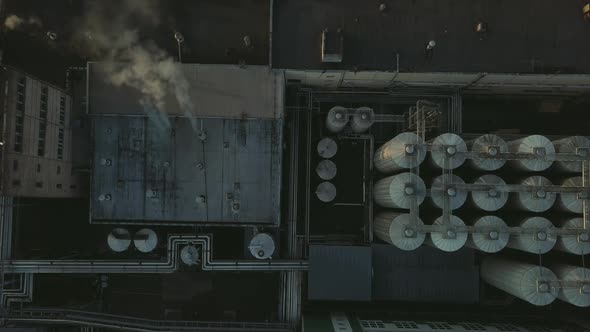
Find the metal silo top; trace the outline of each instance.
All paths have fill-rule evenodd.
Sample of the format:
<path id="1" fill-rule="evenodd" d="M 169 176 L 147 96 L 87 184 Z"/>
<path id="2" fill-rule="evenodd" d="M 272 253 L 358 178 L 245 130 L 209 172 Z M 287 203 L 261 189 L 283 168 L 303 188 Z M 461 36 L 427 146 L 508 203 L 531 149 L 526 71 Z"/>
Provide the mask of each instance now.
<path id="1" fill-rule="evenodd" d="M 584 156 L 590 153 L 590 140 L 583 136 L 573 136 L 570 137 L 554 141 L 555 151 L 558 153 L 577 153 Z M 573 161 L 569 162 L 565 161 L 557 161 L 556 163 L 560 169 L 570 172 L 582 172 L 582 161 Z"/>
<path id="2" fill-rule="evenodd" d="M 410 132 L 405 132 L 396 136 L 380 147 L 375 153 L 374 160 L 376 168 L 383 173 L 388 173 L 403 169 L 407 169 L 417 167 L 423 162 L 426 155 L 422 139 L 414 133 Z"/>
<path id="3" fill-rule="evenodd" d="M 509 194 L 500 187 L 507 185 L 499 176 L 488 174 L 480 177 L 475 180 L 474 184 L 489 184 L 499 186 L 485 191 L 472 191 L 471 195 L 474 205 L 479 208 L 486 211 L 496 211 L 503 207 L 507 202 Z"/>
<path id="4" fill-rule="evenodd" d="M 551 267 L 554 272 L 562 282 L 562 286 L 559 293 L 558 298 L 573 305 L 580 307 L 590 307 L 590 269 L 586 268 L 568 265 L 563 265 L 559 264 Z"/>
<path id="5" fill-rule="evenodd" d="M 548 179 L 542 176 L 532 176 L 525 179 L 521 182 L 522 185 L 538 187 L 531 192 L 520 192 L 516 193 L 516 199 L 521 208 L 534 212 L 543 212 L 549 210 L 554 204 L 556 200 L 556 194 L 551 192 L 547 192 L 544 186 L 551 186 L 552 184 Z"/>
<path id="6" fill-rule="evenodd" d="M 373 124 L 375 117 L 373 109 L 366 107 L 359 107 L 354 113 L 351 120 L 351 128 L 354 133 L 362 133 L 366 131 Z"/>
<path id="7" fill-rule="evenodd" d="M 269 234 L 263 233 L 257 233 L 251 240 L 248 247 L 252 255 L 253 256 L 258 259 L 267 259 L 271 257 L 274 253 L 275 249 L 275 243 L 273 239 Z"/>
<path id="8" fill-rule="evenodd" d="M 546 218 L 536 216 L 525 219 L 520 225 L 524 233 L 511 236 L 508 247 L 536 254 L 543 254 L 549 252 L 555 245 L 557 241 L 556 235 L 552 234 L 554 227 L 552 223 Z M 527 229 L 534 229 L 526 233 Z"/>
<path id="9" fill-rule="evenodd" d="M 464 246 L 468 237 L 468 233 L 464 231 L 459 231 L 455 228 L 458 227 L 465 226 L 464 222 L 458 217 L 454 215 L 450 216 L 449 224 L 446 230 L 441 232 L 432 232 L 430 235 L 430 239 L 429 244 L 441 250 L 448 252 L 453 252 L 458 250 Z M 444 225 L 443 216 L 442 215 L 434 221 L 433 225 Z"/>
<path id="10" fill-rule="evenodd" d="M 464 205 L 465 201 L 466 201 L 468 192 L 464 190 L 460 190 L 455 187 L 454 184 L 464 184 L 464 181 L 458 176 L 451 174 L 445 174 L 437 177 L 433 180 L 431 188 L 431 198 L 434 204 L 439 208 L 443 208 L 445 196 L 447 196 L 449 200 L 449 208 L 454 210 L 459 208 Z M 445 184 L 443 186 L 443 179 Z"/>
<path id="11" fill-rule="evenodd" d="M 200 260 L 199 255 L 199 249 L 192 245 L 186 245 L 188 246 L 184 246 L 181 250 L 180 257 L 183 263 L 189 266 L 193 266 L 199 263 Z"/>
<path id="12" fill-rule="evenodd" d="M 348 110 L 345 108 L 340 106 L 336 106 L 331 108 L 326 118 L 326 125 L 329 131 L 336 133 L 340 131 L 345 127 L 348 122 Z"/>
<path id="13" fill-rule="evenodd" d="M 467 147 L 463 139 L 458 135 L 451 133 L 446 133 L 438 136 L 432 142 L 432 149 L 431 154 L 433 162 L 439 167 L 442 168 L 454 169 L 460 166 L 465 162 L 466 158 L 463 153 L 467 151 Z M 448 157 L 448 161 L 444 160 Z"/>
<path id="14" fill-rule="evenodd" d="M 147 253 L 153 251 L 156 247 L 158 243 L 158 236 L 153 230 L 149 229 L 141 229 L 134 235 L 134 239 L 133 241 L 135 246 L 140 252 Z"/>
<path id="15" fill-rule="evenodd" d="M 318 142 L 317 148 L 318 154 L 323 158 L 331 158 L 335 156 L 337 152 L 338 148 L 337 144 L 333 139 L 326 137 L 322 139 Z"/>
<path id="16" fill-rule="evenodd" d="M 500 251 L 505 248 L 509 241 L 510 235 L 507 231 L 507 225 L 503 220 L 495 216 L 485 216 L 476 220 L 473 224 L 477 229 L 471 234 L 471 238 L 468 244 L 470 247 L 489 253 L 495 253 Z"/>
<path id="17" fill-rule="evenodd" d="M 553 161 L 549 156 L 555 154 L 555 149 L 552 142 L 544 136 L 538 135 L 531 135 L 508 143 L 511 152 L 532 154 L 540 159 L 525 159 L 514 161 L 521 168 L 531 171 L 542 171 L 548 168 L 552 165 Z"/>
<path id="18" fill-rule="evenodd" d="M 116 252 L 122 252 L 128 249 L 131 243 L 131 239 L 130 234 L 128 230 L 123 228 L 115 228 L 108 234 L 107 239 L 107 243 L 110 249 Z"/>
<path id="19" fill-rule="evenodd" d="M 377 203 L 383 207 L 387 207 L 405 209 L 410 209 L 413 203 L 416 202 L 416 205 L 420 205 L 424 201 L 426 193 L 426 187 L 422 179 L 415 174 L 408 172 L 380 179 L 374 186 L 374 198 Z"/>
<path id="20" fill-rule="evenodd" d="M 561 209 L 569 212 L 578 213 L 583 213 L 583 204 L 584 200 L 589 198 L 587 191 L 577 193 L 575 192 L 568 192 L 560 193 L 558 200 L 558 205 Z M 571 187 L 583 187 L 583 181 L 581 176 L 569 178 L 563 181 L 562 186 Z"/>
<path id="21" fill-rule="evenodd" d="M 337 172 L 337 168 L 335 163 L 330 160 L 325 159 L 319 162 L 316 168 L 316 172 L 321 179 L 326 180 L 330 180 L 334 178 L 336 176 Z"/>
<path id="22" fill-rule="evenodd" d="M 332 183 L 328 182 L 323 182 L 318 185 L 318 186 L 315 192 L 316 195 L 320 201 L 325 202 L 330 202 L 334 200 L 336 196 L 337 192 L 336 188 Z"/>
<path id="23" fill-rule="evenodd" d="M 471 151 L 475 152 L 484 153 L 491 157 L 495 157 L 499 155 L 499 153 L 505 153 L 509 151 L 507 143 L 499 136 L 491 134 L 485 134 L 469 142 L 470 144 Z M 506 162 L 506 160 L 498 159 L 472 159 L 471 162 L 474 167 L 481 170 L 490 171 L 496 170 L 502 167 Z"/>
<path id="24" fill-rule="evenodd" d="M 581 234 L 563 235 L 559 236 L 557 242 L 556 248 L 562 251 L 574 254 L 581 255 L 590 254 L 590 223 L 584 230 L 584 219 L 579 217 L 569 219 L 562 223 L 561 228 L 564 229 L 579 229 Z"/>
<path id="25" fill-rule="evenodd" d="M 378 237 L 402 250 L 409 251 L 414 250 L 422 245 L 425 239 L 426 234 L 415 229 L 416 224 L 417 226 L 424 225 L 423 221 L 419 218 L 412 220 L 410 214 L 402 214 L 390 211 L 379 213 L 375 218 L 374 227 L 375 232 Z"/>

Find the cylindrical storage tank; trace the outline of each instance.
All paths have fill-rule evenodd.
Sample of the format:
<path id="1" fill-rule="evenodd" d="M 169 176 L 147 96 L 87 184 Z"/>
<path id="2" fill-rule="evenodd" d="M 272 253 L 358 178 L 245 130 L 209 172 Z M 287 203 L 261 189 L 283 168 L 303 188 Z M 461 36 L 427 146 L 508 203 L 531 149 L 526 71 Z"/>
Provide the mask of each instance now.
<path id="1" fill-rule="evenodd" d="M 480 177 L 475 180 L 474 184 L 485 185 L 492 185 L 495 186 L 485 191 L 472 191 L 471 195 L 473 203 L 477 208 L 487 211 L 497 211 L 507 204 L 509 193 L 501 189 L 507 184 L 500 177 L 491 174 L 487 174 Z"/>
<path id="2" fill-rule="evenodd" d="M 337 172 L 337 168 L 335 163 L 330 160 L 325 159 L 319 162 L 316 168 L 316 172 L 319 177 L 323 180 L 330 180 L 334 178 L 336 176 Z"/>
<path id="3" fill-rule="evenodd" d="M 587 191 L 583 191 L 579 192 L 568 192 L 560 193 L 557 202 L 557 206 L 562 210 L 568 212 L 579 213 L 583 213 L 583 209 L 584 205 L 583 202 L 589 198 Z M 561 186 L 568 187 L 583 187 L 583 181 L 581 176 L 564 179 Z"/>
<path id="4" fill-rule="evenodd" d="M 441 209 L 443 208 L 445 196 L 449 198 L 449 208 L 453 210 L 457 209 L 464 205 L 469 191 L 455 188 L 454 184 L 465 184 L 461 178 L 453 174 L 445 174 L 434 178 L 431 187 L 431 200 L 435 206 Z"/>
<path id="5" fill-rule="evenodd" d="M 348 112 L 346 108 L 340 106 L 336 106 L 331 108 L 326 118 L 326 126 L 329 131 L 336 133 L 342 131 L 348 122 Z"/>
<path id="6" fill-rule="evenodd" d="M 389 174 L 406 169 L 418 167 L 424 160 L 426 153 L 422 139 L 414 133 L 410 132 L 405 132 L 396 136 L 377 149 L 374 156 L 374 162 L 376 169 L 383 173 Z"/>
<path id="7" fill-rule="evenodd" d="M 472 224 L 476 229 L 472 232 L 466 246 L 488 253 L 495 253 L 500 251 L 506 247 L 509 241 L 510 235 L 507 231 L 507 225 L 501 218 L 494 216 L 485 216 L 475 220 Z"/>
<path id="8" fill-rule="evenodd" d="M 258 259 L 267 259 L 271 257 L 274 253 L 275 249 L 275 245 L 274 240 L 269 234 L 265 233 L 257 233 L 251 240 L 248 247 L 252 256 Z"/>
<path id="9" fill-rule="evenodd" d="M 584 220 L 580 217 L 576 217 L 567 220 L 561 223 L 561 229 L 576 229 L 580 230 L 579 234 L 565 235 L 560 235 L 557 240 L 557 243 L 555 248 L 561 251 L 578 255 L 590 254 L 590 222 L 585 229 L 584 226 Z"/>
<path id="10" fill-rule="evenodd" d="M 424 224 L 420 218 L 413 220 L 409 214 L 401 214 L 396 212 L 389 211 L 380 213 L 374 218 L 373 228 L 374 234 L 383 241 L 393 245 L 402 250 L 409 251 L 414 250 L 422 245 L 425 239 L 425 233 L 420 232 L 413 227 L 417 225 L 420 226 Z"/>
<path id="11" fill-rule="evenodd" d="M 523 220 L 520 224 L 522 234 L 512 234 L 508 243 L 508 247 L 514 249 L 536 254 L 543 254 L 549 252 L 555 245 L 557 240 L 555 234 L 553 234 L 554 227 L 548 219 L 536 216 L 537 217 L 529 217 Z"/>
<path id="12" fill-rule="evenodd" d="M 510 294 L 534 305 L 539 306 L 547 305 L 553 302 L 557 298 L 559 291 L 558 286 L 558 280 L 555 274 L 547 268 L 535 265 L 499 258 L 495 256 L 486 256 L 483 261 L 480 269 L 482 278 L 485 282 Z"/>
<path id="13" fill-rule="evenodd" d="M 149 229 L 141 229 L 135 234 L 133 242 L 138 251 L 145 253 L 149 253 L 155 249 L 158 243 L 158 236 L 153 230 Z"/>
<path id="14" fill-rule="evenodd" d="M 354 133 L 362 133 L 369 129 L 372 125 L 374 123 L 375 117 L 373 109 L 366 107 L 359 107 L 354 113 L 351 120 L 351 128 Z"/>
<path id="15" fill-rule="evenodd" d="M 453 252 L 462 248 L 465 244 L 469 234 L 465 231 L 460 231 L 456 228 L 459 227 L 466 226 L 462 219 L 454 215 L 450 215 L 450 222 L 446 230 L 439 232 L 431 232 L 429 238 L 424 242 L 429 245 L 447 252 Z M 444 225 L 443 216 L 439 216 L 434 222 L 433 225 Z"/>
<path id="16" fill-rule="evenodd" d="M 556 153 L 577 153 L 583 156 L 587 156 L 589 152 L 588 149 L 590 149 L 590 140 L 583 136 L 574 136 L 554 141 L 553 142 Z M 575 172 L 582 173 L 582 161 L 555 161 L 555 164 L 559 170 L 570 172 Z"/>
<path id="17" fill-rule="evenodd" d="M 193 266 L 198 264 L 200 260 L 199 255 L 199 250 L 193 245 L 185 245 L 181 250 L 180 257 L 183 263 L 189 266 Z"/>
<path id="18" fill-rule="evenodd" d="M 534 191 L 518 192 L 513 196 L 513 205 L 521 210 L 533 212 L 543 212 L 549 210 L 554 204 L 556 200 L 556 194 L 551 192 L 546 192 L 545 186 L 551 186 L 552 184 L 548 179 L 542 176 L 531 176 L 520 182 L 521 185 L 539 187 L 532 190 Z"/>
<path id="19" fill-rule="evenodd" d="M 377 181 L 374 185 L 373 194 L 375 202 L 382 207 L 405 209 L 410 209 L 414 200 L 418 206 L 424 201 L 426 193 L 426 188 L 422 179 L 415 174 L 407 172 L 396 175 L 387 177 Z"/>
<path id="20" fill-rule="evenodd" d="M 586 268 L 562 264 L 558 264 L 550 267 L 562 283 L 559 293 L 558 298 L 563 301 L 579 307 L 590 307 L 590 269 Z"/>
<path id="21" fill-rule="evenodd" d="M 550 156 L 546 161 L 545 156 L 549 156 L 555 153 L 555 149 L 553 143 L 544 136 L 538 135 L 532 135 L 523 138 L 508 142 L 510 151 L 516 153 L 523 153 L 535 155 L 538 159 L 524 159 L 512 161 L 512 164 L 516 167 L 526 171 L 544 171 L 552 165 L 553 161 Z"/>
<path id="22" fill-rule="evenodd" d="M 463 139 L 458 135 L 451 133 L 444 133 L 435 138 L 436 139 L 429 141 L 432 143 L 431 156 L 435 165 L 441 168 L 450 169 L 454 169 L 460 166 L 465 162 L 466 158 L 464 153 L 467 152 L 467 146 Z"/>
<path id="23" fill-rule="evenodd" d="M 337 152 L 338 147 L 336 141 L 335 141 L 331 138 L 325 137 L 318 142 L 317 149 L 319 156 L 323 158 L 331 158 L 335 156 Z"/>
<path id="24" fill-rule="evenodd" d="M 499 136 L 491 134 L 486 134 L 468 142 L 471 152 L 484 153 L 491 158 L 497 157 L 500 153 L 505 153 L 509 151 L 507 143 Z M 482 171 L 492 171 L 500 169 L 506 162 L 506 160 L 500 159 L 472 159 L 470 162 L 471 166 Z"/>
<path id="25" fill-rule="evenodd" d="M 122 252 L 126 250 L 130 247 L 131 242 L 131 238 L 130 234 L 128 230 L 123 228 L 115 228 L 108 234 L 107 239 L 107 243 L 110 249 L 115 252 Z"/>
<path id="26" fill-rule="evenodd" d="M 330 202 L 334 200 L 336 196 L 337 192 L 336 187 L 330 182 L 325 181 L 319 184 L 316 189 L 315 193 L 319 200 L 323 202 Z"/>

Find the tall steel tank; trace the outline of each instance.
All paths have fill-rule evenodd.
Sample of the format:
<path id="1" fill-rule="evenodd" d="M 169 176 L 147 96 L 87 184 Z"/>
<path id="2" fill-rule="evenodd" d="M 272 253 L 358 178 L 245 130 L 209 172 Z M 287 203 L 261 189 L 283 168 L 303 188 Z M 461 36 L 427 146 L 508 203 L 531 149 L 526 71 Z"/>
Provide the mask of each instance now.
<path id="1" fill-rule="evenodd" d="M 331 158 L 335 156 L 337 152 L 338 148 L 336 141 L 331 138 L 327 137 L 321 139 L 318 143 L 317 148 L 318 155 L 323 158 Z"/>
<path id="2" fill-rule="evenodd" d="M 476 139 L 469 141 L 468 144 L 470 151 L 485 154 L 491 158 L 497 157 L 501 153 L 509 152 L 508 144 L 499 136 L 491 134 L 486 134 L 476 138 Z M 503 159 L 471 159 L 469 163 L 471 166 L 478 170 L 485 171 L 494 171 L 500 169 L 507 161 Z"/>
<path id="3" fill-rule="evenodd" d="M 402 250 L 409 251 L 414 250 L 421 246 L 425 240 L 426 234 L 417 230 L 412 226 L 420 225 L 418 226 L 424 225 L 423 221 L 419 218 L 412 220 L 410 214 L 401 213 L 389 211 L 379 213 L 375 218 L 373 225 L 373 231 L 376 236 L 383 241 L 393 245 Z"/>
<path id="4" fill-rule="evenodd" d="M 588 191 L 582 191 L 580 192 L 565 192 L 558 195 L 557 203 L 557 207 L 566 212 L 579 213 L 583 213 L 584 201 L 588 199 Z M 565 187 L 583 187 L 583 181 L 581 176 L 564 179 L 561 185 Z"/>
<path id="5" fill-rule="evenodd" d="M 158 237 L 155 231 L 146 228 L 140 230 L 135 233 L 133 241 L 134 245 L 137 249 L 139 251 L 144 253 L 148 253 L 152 251 L 157 247 L 158 241 Z"/>
<path id="6" fill-rule="evenodd" d="M 331 108 L 326 118 L 326 126 L 328 130 L 334 133 L 338 133 L 338 132 L 342 131 L 349 121 L 348 116 L 348 109 L 340 106 L 336 106 Z"/>
<path id="7" fill-rule="evenodd" d="M 553 271 L 562 283 L 562 287 L 560 288 L 558 298 L 561 300 L 578 307 L 590 307 L 590 269 L 576 266 L 561 264 L 551 265 L 552 272 Z"/>
<path id="8" fill-rule="evenodd" d="M 557 198 L 555 193 L 549 192 L 546 191 L 545 186 L 551 186 L 552 184 L 548 179 L 542 176 L 532 176 L 527 178 L 526 178 L 520 182 L 521 185 L 532 186 L 539 189 L 535 189 L 531 192 L 518 192 L 513 195 L 513 206 L 525 211 L 536 212 L 544 212 L 550 209 L 554 204 Z"/>
<path id="9" fill-rule="evenodd" d="M 554 146 L 557 153 L 577 153 L 583 156 L 587 156 L 589 152 L 590 146 L 590 140 L 583 136 L 572 136 L 570 137 L 553 141 Z M 578 161 L 556 161 L 555 164 L 558 169 L 567 172 L 573 172 L 582 173 L 582 162 Z"/>
<path id="10" fill-rule="evenodd" d="M 272 236 L 266 233 L 258 233 L 253 236 L 249 243 L 248 248 L 252 256 L 258 259 L 262 260 L 271 258 L 275 251 L 275 244 L 274 240 Z"/>
<path id="11" fill-rule="evenodd" d="M 420 177 L 412 173 L 407 172 L 381 179 L 374 184 L 373 193 L 374 199 L 377 204 L 383 207 L 405 209 L 410 209 L 414 201 L 418 206 L 423 202 L 426 194 L 426 186 Z"/>
<path id="12" fill-rule="evenodd" d="M 321 201 L 326 203 L 331 202 L 336 198 L 337 192 L 336 187 L 330 182 L 326 181 L 321 183 L 317 186 L 315 193 L 318 199 Z"/>
<path id="13" fill-rule="evenodd" d="M 375 115 L 373 109 L 368 107 L 361 107 L 356 109 L 352 116 L 350 123 L 351 124 L 351 128 L 354 133 L 362 133 L 368 130 L 373 124 L 375 119 Z"/>
<path id="14" fill-rule="evenodd" d="M 462 227 L 466 225 L 461 218 L 451 214 L 449 223 L 444 231 L 439 231 L 431 232 L 429 237 L 425 241 L 425 243 L 438 249 L 448 252 L 453 252 L 462 248 L 466 243 L 469 234 L 465 231 L 458 230 L 457 227 Z M 433 223 L 433 225 L 444 225 L 443 216 L 439 216 Z"/>
<path id="15" fill-rule="evenodd" d="M 463 206 L 467 199 L 468 191 L 456 188 L 455 184 L 465 184 L 465 182 L 459 177 L 453 174 L 445 174 L 434 178 L 431 187 L 431 200 L 436 207 L 443 209 L 445 196 L 449 198 L 449 208 L 453 210 L 457 209 Z"/>
<path id="16" fill-rule="evenodd" d="M 423 162 L 426 155 L 426 151 L 424 147 L 424 143 L 421 138 L 414 133 L 410 132 L 405 132 L 396 136 L 377 149 L 374 156 L 374 164 L 377 170 L 383 173 L 388 174 L 417 167 Z"/>
<path id="17" fill-rule="evenodd" d="M 128 230 L 124 228 L 115 228 L 108 234 L 107 239 L 107 243 L 110 249 L 115 252 L 122 252 L 127 250 L 130 246 L 131 242 L 131 238 L 130 234 Z"/>
<path id="18" fill-rule="evenodd" d="M 337 172 L 337 168 L 336 164 L 332 161 L 327 159 L 320 161 L 316 167 L 316 172 L 319 177 L 323 180 L 331 180 L 336 176 Z"/>
<path id="19" fill-rule="evenodd" d="M 542 217 L 537 216 L 533 217 L 526 217 L 519 225 L 524 232 L 528 229 L 532 229 L 531 233 L 513 234 L 511 236 L 507 246 L 510 248 L 536 254 L 543 254 L 549 252 L 556 244 L 557 238 L 553 232 L 555 227 L 553 225 L 548 219 Z"/>
<path id="20" fill-rule="evenodd" d="M 509 260 L 490 255 L 485 257 L 482 263 L 480 271 L 483 280 L 489 284 L 506 292 L 527 302 L 537 306 L 542 306 L 550 304 L 556 299 L 559 293 L 559 289 L 554 286 L 558 284 L 558 277 L 548 268 L 521 262 Z"/>
<path id="21" fill-rule="evenodd" d="M 511 141 L 508 144 L 510 151 L 516 153 L 524 153 L 533 155 L 537 158 L 531 159 L 527 159 L 515 160 L 511 162 L 513 166 L 526 171 L 542 171 L 548 169 L 553 164 L 553 160 L 549 156 L 555 154 L 555 149 L 553 144 L 549 139 L 544 136 L 538 135 L 531 135 L 523 138 Z"/>
<path id="22" fill-rule="evenodd" d="M 563 229 L 576 229 L 580 230 L 580 234 L 564 235 L 559 235 L 555 248 L 560 251 L 577 255 L 585 255 L 590 253 L 590 222 L 584 229 L 584 219 L 580 217 L 566 219 L 558 224 Z"/>
<path id="23" fill-rule="evenodd" d="M 436 166 L 446 169 L 454 169 L 462 165 L 466 159 L 465 152 L 467 152 L 467 146 L 463 139 L 458 135 L 451 133 L 445 133 L 438 136 L 434 139 L 430 141 L 432 145 L 431 152 L 432 160 Z"/>
<path id="24" fill-rule="evenodd" d="M 488 215 L 490 216 L 484 216 L 476 219 L 470 224 L 476 228 L 470 235 L 468 242 L 465 244 L 469 247 L 488 253 L 495 253 L 500 251 L 507 246 L 510 236 L 508 232 L 506 223 L 499 217 Z"/>
<path id="25" fill-rule="evenodd" d="M 496 211 L 504 207 L 508 200 L 509 193 L 501 189 L 506 185 L 505 181 L 493 174 L 488 174 L 479 177 L 474 182 L 474 184 L 485 185 L 493 185 L 494 187 L 485 191 L 472 191 L 471 194 L 473 205 L 478 208 L 487 211 Z"/>

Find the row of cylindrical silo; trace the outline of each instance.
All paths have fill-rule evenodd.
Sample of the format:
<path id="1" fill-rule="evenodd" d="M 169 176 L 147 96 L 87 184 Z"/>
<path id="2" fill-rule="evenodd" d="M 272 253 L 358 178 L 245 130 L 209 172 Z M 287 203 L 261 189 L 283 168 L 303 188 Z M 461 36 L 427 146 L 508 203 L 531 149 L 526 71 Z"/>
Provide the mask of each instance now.
<path id="1" fill-rule="evenodd" d="M 551 266 L 551 268 L 496 257 L 488 256 L 483 261 L 481 268 L 481 273 L 483 280 L 493 286 L 534 305 L 541 306 L 550 304 L 557 298 L 568 303 L 581 307 L 590 307 L 590 269 L 575 266 L 559 264 Z"/>
<path id="2" fill-rule="evenodd" d="M 373 109 L 366 107 L 360 107 L 355 109 L 351 109 L 339 106 L 332 107 L 326 117 L 326 126 L 329 131 L 333 133 L 341 132 L 349 122 L 353 133 L 362 133 L 366 131 L 371 127 L 375 120 L 375 115 Z"/>

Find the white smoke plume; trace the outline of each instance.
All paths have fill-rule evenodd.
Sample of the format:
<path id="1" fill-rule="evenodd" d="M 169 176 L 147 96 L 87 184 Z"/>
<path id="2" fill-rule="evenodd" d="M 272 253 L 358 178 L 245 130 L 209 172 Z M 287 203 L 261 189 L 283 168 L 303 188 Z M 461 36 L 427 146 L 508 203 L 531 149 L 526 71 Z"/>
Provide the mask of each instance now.
<path id="1" fill-rule="evenodd" d="M 12 15 L 7 16 L 4 22 L 4 26 L 9 30 L 16 30 L 28 26 L 37 27 L 41 27 L 42 23 L 40 19 L 34 16 L 27 18 L 22 18 L 16 15 L 12 14 Z"/>

